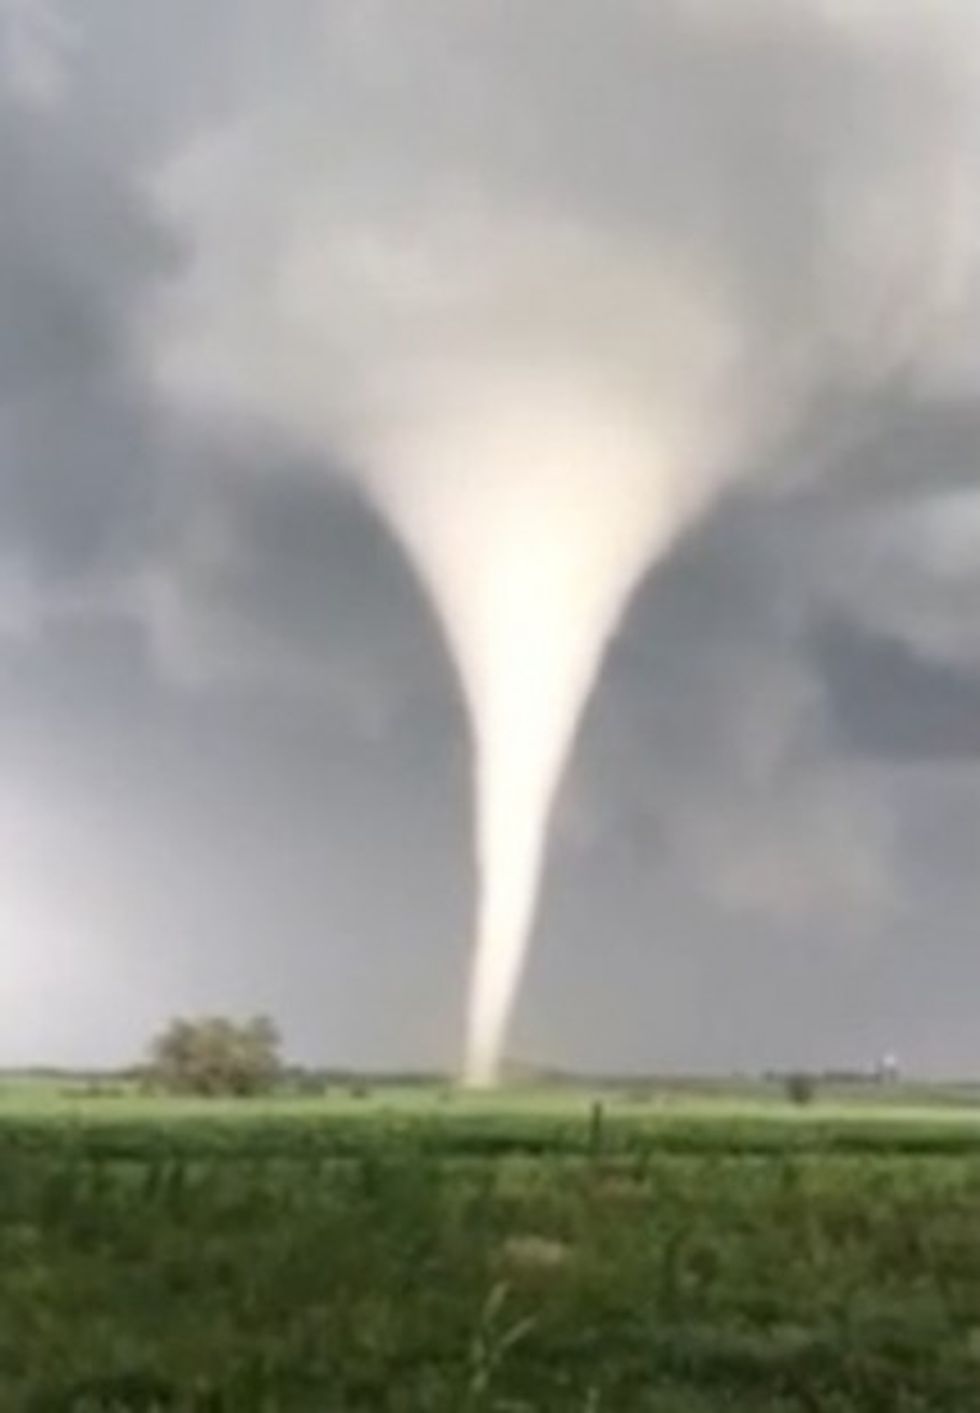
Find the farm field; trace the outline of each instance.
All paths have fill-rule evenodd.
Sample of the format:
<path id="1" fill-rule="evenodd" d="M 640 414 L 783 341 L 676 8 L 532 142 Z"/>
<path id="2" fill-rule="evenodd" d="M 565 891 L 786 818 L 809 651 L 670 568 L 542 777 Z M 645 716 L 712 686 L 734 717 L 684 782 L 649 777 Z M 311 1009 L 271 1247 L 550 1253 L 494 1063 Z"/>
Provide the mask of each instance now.
<path id="1" fill-rule="evenodd" d="M 102 1094 L 33 1082 L 0 1089 L 0 1413 L 126 1413 L 156 1409 L 206 1413 L 673 1413 L 905 1413 L 980 1409 L 980 1112 L 917 1092 L 894 1095 L 888 1105 L 834 1097 L 800 1110 L 760 1094 L 517 1092 L 471 1099 L 434 1089 L 213 1104 Z"/>

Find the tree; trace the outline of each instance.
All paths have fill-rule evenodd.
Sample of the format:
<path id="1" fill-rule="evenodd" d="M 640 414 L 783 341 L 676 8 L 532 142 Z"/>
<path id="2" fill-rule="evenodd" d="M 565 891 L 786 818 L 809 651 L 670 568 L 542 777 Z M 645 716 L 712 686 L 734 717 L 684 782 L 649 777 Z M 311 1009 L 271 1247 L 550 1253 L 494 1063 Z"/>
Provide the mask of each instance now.
<path id="1" fill-rule="evenodd" d="M 246 1096 L 269 1092 L 281 1074 L 280 1037 L 277 1027 L 269 1017 L 261 1015 L 240 1023 L 221 1017 L 206 1017 L 197 1019 L 175 1018 L 152 1043 L 150 1050 L 150 1078 L 160 1087 L 172 1093 L 211 1096 L 233 1095 Z"/>
<path id="2" fill-rule="evenodd" d="M 812 1076 L 803 1072 L 796 1072 L 787 1076 L 785 1080 L 785 1090 L 787 1098 L 793 1103 L 800 1106 L 804 1106 L 812 1103 L 816 1096 L 816 1083 Z"/>

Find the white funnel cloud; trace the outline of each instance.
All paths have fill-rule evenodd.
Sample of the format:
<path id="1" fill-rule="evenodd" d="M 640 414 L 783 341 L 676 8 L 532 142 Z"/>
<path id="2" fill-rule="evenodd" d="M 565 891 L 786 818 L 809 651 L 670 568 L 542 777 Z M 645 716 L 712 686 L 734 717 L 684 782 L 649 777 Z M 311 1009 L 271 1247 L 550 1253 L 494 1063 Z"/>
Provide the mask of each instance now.
<path id="1" fill-rule="evenodd" d="M 475 757 L 476 842 L 480 894 L 467 1035 L 466 1077 L 475 1085 L 493 1082 L 524 962 L 542 867 L 549 811 L 578 720 L 605 648 L 634 585 L 652 561 L 665 550 L 693 505 L 697 483 L 706 484 L 707 462 L 685 462 L 644 420 L 563 379 L 555 390 L 528 376 L 509 389 L 492 382 L 481 389 L 484 408 L 470 406 L 458 424 L 438 422 L 415 444 L 399 438 L 401 475 L 380 481 L 375 492 L 429 588 L 460 672 L 473 730 Z"/>
<path id="2" fill-rule="evenodd" d="M 301 63 L 246 94 L 237 117 L 179 151 L 156 181 L 160 206 L 188 238 L 188 265 L 151 312 L 149 336 L 155 375 L 173 396 L 269 419 L 357 478 L 406 549 L 430 594 L 460 674 L 472 729 L 479 893 L 465 1073 L 474 1084 L 494 1080 L 531 933 L 553 798 L 602 655 L 637 582 L 724 483 L 770 464 L 773 446 L 822 390 L 864 386 L 932 363 L 951 317 L 962 312 L 976 259 L 977 17 L 957 0 L 909 0 L 907 6 L 776 0 L 555 5 L 531 27 L 522 7 L 425 0 L 332 0 Z"/>

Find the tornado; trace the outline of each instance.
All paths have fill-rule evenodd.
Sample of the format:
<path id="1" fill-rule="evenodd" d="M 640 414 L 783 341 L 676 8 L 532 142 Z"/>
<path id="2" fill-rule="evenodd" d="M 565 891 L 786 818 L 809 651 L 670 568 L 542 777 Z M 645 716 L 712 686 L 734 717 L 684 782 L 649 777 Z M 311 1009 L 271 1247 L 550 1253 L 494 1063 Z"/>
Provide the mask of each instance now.
<path id="1" fill-rule="evenodd" d="M 410 455 L 402 443 L 399 475 L 376 486 L 377 500 L 428 588 L 459 671 L 472 730 L 478 891 L 464 1071 L 466 1082 L 482 1087 L 494 1083 L 532 932 L 552 804 L 583 708 L 608 642 L 637 581 L 666 549 L 690 512 L 694 465 L 684 464 L 685 479 L 678 476 L 678 463 L 646 424 L 588 389 L 509 388 L 498 385 L 485 419 L 473 408 L 458 426 L 440 424 Z"/>
<path id="2" fill-rule="evenodd" d="M 636 586 L 716 497 L 735 487 L 765 495 L 785 486 L 794 434 L 822 407 L 871 405 L 881 390 L 937 379 L 977 303 L 980 17 L 961 0 L 799 0 L 627 0 L 603 6 L 572 0 L 537 14 L 515 5 L 435 0 L 309 0 L 295 47 L 259 44 L 222 90 L 224 108 L 160 158 L 149 185 L 159 218 L 180 237 L 180 269 L 146 308 L 137 333 L 156 390 L 197 417 L 270 427 L 329 475 L 351 479 L 380 513 L 412 563 L 437 615 L 458 674 L 470 726 L 476 879 L 464 1075 L 474 1086 L 494 1083 L 533 933 L 553 802 L 605 652 Z M 817 444 L 840 429 L 816 424 Z"/>

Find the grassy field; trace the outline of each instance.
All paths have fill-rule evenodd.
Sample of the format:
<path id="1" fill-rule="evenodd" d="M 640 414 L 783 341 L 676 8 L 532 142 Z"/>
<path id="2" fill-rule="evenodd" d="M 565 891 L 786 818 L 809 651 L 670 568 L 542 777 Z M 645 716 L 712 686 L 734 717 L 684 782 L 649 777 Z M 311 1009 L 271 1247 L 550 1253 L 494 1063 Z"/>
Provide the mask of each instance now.
<path id="1" fill-rule="evenodd" d="M 795 1110 L 764 1092 L 674 1089 L 645 1093 L 550 1091 L 463 1098 L 440 1090 L 384 1090 L 220 1105 L 151 1100 L 129 1091 L 95 1094 L 71 1085 L 12 1082 L 0 1087 L 0 1413 L 148 1413 L 151 1409 L 201 1413 L 671 1413 L 902 1413 L 980 1410 L 980 1109 L 932 1092 L 827 1097 L 811 1109 Z"/>

